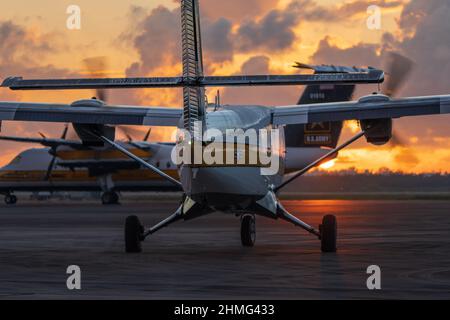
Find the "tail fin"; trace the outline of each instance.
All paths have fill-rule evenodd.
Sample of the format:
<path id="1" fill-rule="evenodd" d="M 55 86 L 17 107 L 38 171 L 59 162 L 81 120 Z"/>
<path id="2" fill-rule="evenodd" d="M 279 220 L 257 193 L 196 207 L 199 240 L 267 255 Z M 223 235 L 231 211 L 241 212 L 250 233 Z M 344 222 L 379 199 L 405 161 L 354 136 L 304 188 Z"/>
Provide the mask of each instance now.
<path id="1" fill-rule="evenodd" d="M 198 0 L 181 0 L 182 41 L 182 51 L 183 77 L 188 80 L 196 80 L 200 77 L 203 77 L 203 63 L 201 37 L 199 5 Z M 191 87 L 187 86 L 183 88 L 184 108 L 184 128 L 194 134 L 199 134 L 196 130 L 194 123 L 202 119 L 205 112 L 205 91 L 203 87 Z"/>
<path id="2" fill-rule="evenodd" d="M 304 125 L 289 125 L 285 127 L 286 147 L 328 147 L 333 148 L 337 146 L 343 126 L 343 122 L 325 122 L 323 123 L 315 123 Z M 311 85 L 306 87 L 298 103 L 299 104 L 310 104 L 348 101 L 352 99 L 355 89 L 355 85 Z M 315 74 L 326 73 L 344 73 L 359 72 L 363 69 L 329 66 L 313 66 L 297 63 L 294 67 L 302 69 L 311 69 L 315 71 Z"/>

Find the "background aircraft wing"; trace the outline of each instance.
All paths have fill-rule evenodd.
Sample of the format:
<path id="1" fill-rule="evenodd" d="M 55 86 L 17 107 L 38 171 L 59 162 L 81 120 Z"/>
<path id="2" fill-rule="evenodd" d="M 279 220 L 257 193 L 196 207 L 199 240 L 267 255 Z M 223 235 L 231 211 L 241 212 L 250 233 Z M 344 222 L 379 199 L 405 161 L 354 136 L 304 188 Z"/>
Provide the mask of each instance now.
<path id="1" fill-rule="evenodd" d="M 61 139 L 36 138 L 14 137 L 16 136 L 0 136 L 0 140 L 28 143 L 34 143 L 49 147 L 66 146 L 74 147 L 74 148 L 83 146 L 83 143 L 79 141 L 72 141 Z"/>
<path id="2" fill-rule="evenodd" d="M 96 106 L 92 101 L 78 102 L 71 105 L 61 104 L 28 103 L 14 102 L 0 102 L 0 121 L 22 121 L 53 122 L 87 124 L 122 125 L 166 126 L 177 126 L 182 115 L 182 109 L 162 108 L 151 107 L 153 108 L 121 106 L 114 106 L 102 105 L 99 101 Z"/>
<path id="3" fill-rule="evenodd" d="M 446 114 L 450 113 L 450 95 L 439 96 L 417 97 L 398 99 L 392 99 L 383 95 L 375 95 L 362 98 L 358 101 L 351 102 L 333 103 L 279 107 L 273 108 L 273 124 L 277 125 L 300 124 L 317 123 L 330 121 L 361 120 L 399 118 L 409 116 L 417 116 L 441 114 Z"/>

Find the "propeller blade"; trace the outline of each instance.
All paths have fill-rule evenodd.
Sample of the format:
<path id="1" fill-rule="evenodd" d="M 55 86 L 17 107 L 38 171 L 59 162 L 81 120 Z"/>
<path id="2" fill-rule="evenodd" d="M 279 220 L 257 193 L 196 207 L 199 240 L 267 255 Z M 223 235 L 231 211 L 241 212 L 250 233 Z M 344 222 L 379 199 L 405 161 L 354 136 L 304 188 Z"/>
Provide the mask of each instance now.
<path id="1" fill-rule="evenodd" d="M 56 155 L 55 154 L 49 164 L 44 180 L 44 181 L 48 181 L 50 179 L 52 172 L 53 171 L 56 159 Z"/>
<path id="2" fill-rule="evenodd" d="M 294 62 L 296 63 L 292 66 L 295 68 L 301 69 L 314 70 L 314 66 L 313 66 L 299 62 Z"/>
<path id="3" fill-rule="evenodd" d="M 384 88 L 384 94 L 390 97 L 395 97 L 398 93 L 401 88 L 405 83 L 411 73 L 414 66 L 414 62 L 408 58 L 400 54 L 395 52 L 391 52 L 388 56 L 388 68 L 386 74 L 388 75 L 386 84 Z M 396 129 L 395 131 L 394 129 L 391 141 L 391 145 L 394 146 L 405 147 L 407 144 Z"/>
<path id="4" fill-rule="evenodd" d="M 133 127 L 127 126 L 116 126 L 116 128 L 124 134 L 128 139 L 132 141 L 136 141 L 136 138 L 134 137 L 141 136 L 142 136 L 143 132 L 142 129 L 138 129 Z M 150 137 L 152 131 L 151 127 L 145 134 L 144 136 L 144 140 L 142 141 L 148 141 L 148 140 Z"/>
<path id="5" fill-rule="evenodd" d="M 61 134 L 61 139 L 65 140 L 66 139 L 69 127 L 68 124 L 65 124 L 65 125 L 62 135 Z"/>
<path id="6" fill-rule="evenodd" d="M 413 61 L 406 57 L 398 53 L 392 52 L 388 56 L 388 68 L 386 74 L 388 75 L 386 84 L 384 88 L 384 94 L 391 97 L 394 97 L 407 80 L 412 70 L 414 65 Z"/>
<path id="7" fill-rule="evenodd" d="M 83 62 L 87 69 L 87 72 L 91 78 L 102 78 L 106 77 L 107 73 L 107 58 L 103 56 L 98 57 L 86 58 Z M 97 99 L 101 100 L 106 102 L 108 99 L 108 95 L 107 90 L 103 89 L 97 89 L 95 94 Z"/>
<path id="8" fill-rule="evenodd" d="M 148 142 L 149 139 L 152 131 L 152 128 L 150 128 L 147 132 L 145 136 L 144 137 L 143 141 L 146 142 Z"/>

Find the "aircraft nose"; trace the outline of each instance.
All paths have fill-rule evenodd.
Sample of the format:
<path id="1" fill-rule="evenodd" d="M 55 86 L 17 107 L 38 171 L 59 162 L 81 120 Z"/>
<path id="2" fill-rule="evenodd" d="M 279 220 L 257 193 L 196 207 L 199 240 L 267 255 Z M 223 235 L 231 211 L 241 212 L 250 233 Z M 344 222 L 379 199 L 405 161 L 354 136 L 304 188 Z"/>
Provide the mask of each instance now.
<path id="1" fill-rule="evenodd" d="M 192 169 L 192 192 L 199 193 L 232 194 L 236 194 L 258 196 L 263 196 L 267 193 L 268 187 L 268 181 L 266 177 L 261 174 L 260 168 L 246 168 L 232 167 L 228 168 L 216 167 L 209 167 L 207 168 L 200 168 Z"/>

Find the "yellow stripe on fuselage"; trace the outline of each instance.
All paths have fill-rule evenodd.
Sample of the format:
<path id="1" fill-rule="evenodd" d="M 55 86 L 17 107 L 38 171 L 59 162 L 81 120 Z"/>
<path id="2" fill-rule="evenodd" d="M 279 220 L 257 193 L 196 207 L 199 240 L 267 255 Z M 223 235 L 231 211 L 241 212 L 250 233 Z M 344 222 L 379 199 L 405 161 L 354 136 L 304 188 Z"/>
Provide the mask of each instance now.
<path id="1" fill-rule="evenodd" d="M 43 181 L 47 172 L 43 170 L 36 170 L 34 171 L 4 171 L 0 172 L 0 182 L 28 182 Z M 123 170 L 112 174 L 112 179 L 115 181 L 136 181 L 159 180 L 164 180 L 161 176 L 147 169 L 138 169 L 134 170 Z M 71 181 L 75 182 L 96 181 L 98 178 L 89 176 L 88 171 L 84 170 L 80 171 L 60 170 L 54 170 L 51 175 L 50 180 L 55 182 L 60 181 Z M 178 170 L 164 170 L 165 173 L 178 180 Z"/>
<path id="2" fill-rule="evenodd" d="M 70 161 L 83 160 L 106 160 L 117 159 L 121 160 L 123 159 L 127 159 L 129 158 L 118 150 L 60 150 L 62 151 L 57 151 L 56 156 L 62 160 Z M 141 158 L 148 159 L 153 155 L 152 152 L 143 150 L 136 148 L 128 149 L 128 151 Z"/>

